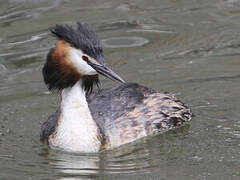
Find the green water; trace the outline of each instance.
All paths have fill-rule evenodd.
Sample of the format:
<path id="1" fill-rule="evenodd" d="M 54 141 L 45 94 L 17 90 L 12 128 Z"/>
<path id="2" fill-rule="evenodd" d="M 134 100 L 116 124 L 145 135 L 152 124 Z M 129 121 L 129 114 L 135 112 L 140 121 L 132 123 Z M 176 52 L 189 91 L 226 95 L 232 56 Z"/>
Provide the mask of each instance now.
<path id="1" fill-rule="evenodd" d="M 64 180 L 97 179 L 142 179 L 181 180 L 192 179 L 196 180 L 213 179 L 221 180 L 231 179 L 236 180 L 240 179 L 240 115 L 239 111 L 240 101 L 240 1 L 236 0 L 148 0 L 121 0 L 117 1 L 105 0 L 81 1 L 65 0 L 0 0 L 0 179 L 14 180 L 18 179 L 49 180 L 58 179 Z M 58 95 L 49 93 L 42 80 L 41 71 L 47 52 L 57 42 L 50 34 L 48 29 L 56 24 L 70 23 L 80 21 L 95 29 L 103 41 L 105 48 L 105 57 L 109 65 L 128 82 L 137 82 L 162 92 L 174 92 L 176 96 L 191 107 L 195 115 L 191 123 L 179 129 L 155 136 L 143 139 L 135 143 L 98 154 L 87 154 L 73 155 L 50 150 L 39 141 L 40 124 L 57 108 L 59 101 Z M 117 85 L 102 77 L 102 87 L 108 87 Z"/>

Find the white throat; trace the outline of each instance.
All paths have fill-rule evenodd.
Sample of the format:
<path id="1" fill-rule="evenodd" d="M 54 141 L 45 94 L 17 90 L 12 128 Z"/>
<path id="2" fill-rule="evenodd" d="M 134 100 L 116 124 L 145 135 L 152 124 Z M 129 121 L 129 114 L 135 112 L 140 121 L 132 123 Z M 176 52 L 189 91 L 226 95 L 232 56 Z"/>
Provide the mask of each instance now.
<path id="1" fill-rule="evenodd" d="M 101 144 L 101 140 L 99 131 L 98 127 L 93 119 L 89 109 L 87 101 L 86 102 L 85 92 L 82 87 L 82 80 L 76 83 L 73 87 L 64 89 L 62 93 L 61 112 L 55 132 L 50 138 L 49 144 L 54 147 L 62 149 L 66 151 L 75 152 L 94 152 L 99 151 Z"/>

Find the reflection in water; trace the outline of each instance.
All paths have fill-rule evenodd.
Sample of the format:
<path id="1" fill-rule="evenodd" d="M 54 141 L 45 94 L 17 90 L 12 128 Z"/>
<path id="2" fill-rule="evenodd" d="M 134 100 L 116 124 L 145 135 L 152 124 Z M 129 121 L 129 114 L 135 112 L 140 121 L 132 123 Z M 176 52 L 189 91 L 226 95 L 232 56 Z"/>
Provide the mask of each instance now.
<path id="1" fill-rule="evenodd" d="M 149 169 L 150 165 L 149 163 L 150 157 L 150 153 L 148 148 L 147 147 L 146 143 L 146 139 L 142 139 L 137 143 L 131 143 L 109 151 L 103 152 L 101 155 L 101 159 L 102 159 L 101 163 L 102 171 L 106 174 L 136 174 L 140 173 L 144 174 L 149 173 Z"/>
<path id="2" fill-rule="evenodd" d="M 105 152 L 98 154 L 87 154 L 77 155 L 61 153 L 56 153 L 51 159 L 51 165 L 54 165 L 57 170 L 62 176 L 67 178 L 78 177 L 82 179 L 93 179 L 98 176 L 113 174 L 135 173 L 138 171 L 143 171 L 145 174 L 144 167 L 150 165 L 145 162 L 140 160 L 147 157 L 142 156 L 145 154 L 137 155 L 134 153 L 128 152 L 127 154 L 123 154 L 123 153 L 119 151 L 117 152 Z M 148 156 L 147 152 L 145 155 Z M 65 178 L 59 178 L 62 179 L 67 179 Z M 140 158 L 138 156 L 142 157 Z"/>
<path id="3" fill-rule="evenodd" d="M 62 180 L 69 179 L 96 179 L 97 177 L 114 176 L 120 175 L 128 177 L 130 176 L 134 177 L 140 174 L 147 177 L 155 171 L 159 166 L 165 167 L 167 163 L 169 163 L 167 159 L 172 159 L 177 157 L 179 149 L 174 148 L 173 144 L 176 139 L 175 137 L 183 136 L 188 134 L 189 126 L 187 125 L 180 128 L 175 131 L 169 132 L 170 136 L 164 136 L 163 134 L 152 137 L 148 137 L 140 139 L 136 142 L 124 145 L 117 148 L 99 153 L 93 154 L 71 154 L 63 152 L 59 152 L 51 151 L 46 155 L 51 165 L 56 169 L 58 174 L 64 178 L 58 178 Z M 161 170 L 161 175 L 165 176 L 166 172 L 165 168 Z M 164 156 L 161 154 L 165 154 Z M 159 158 L 152 158 L 157 157 Z"/>
<path id="4" fill-rule="evenodd" d="M 50 163 L 58 172 L 63 178 L 58 178 L 62 180 L 69 179 L 94 179 L 99 176 L 109 175 L 114 174 L 137 174 L 139 173 L 146 174 L 150 173 L 150 168 L 152 165 L 150 156 L 151 154 L 146 144 L 146 139 L 142 139 L 137 143 L 133 143 L 125 145 L 115 149 L 95 154 L 72 154 L 61 152 L 57 152 L 51 151 L 46 157 L 50 159 Z"/>
<path id="5" fill-rule="evenodd" d="M 86 179 L 91 179 L 91 176 L 94 175 L 98 174 L 99 168 L 99 158 L 98 154 L 70 154 L 62 152 L 52 152 L 49 154 L 50 160 L 50 164 L 54 166 L 54 167 L 58 172 L 58 174 L 62 174 L 64 178 L 59 178 L 62 179 L 68 179 L 67 177 L 71 178 L 72 177 L 80 177 Z"/>

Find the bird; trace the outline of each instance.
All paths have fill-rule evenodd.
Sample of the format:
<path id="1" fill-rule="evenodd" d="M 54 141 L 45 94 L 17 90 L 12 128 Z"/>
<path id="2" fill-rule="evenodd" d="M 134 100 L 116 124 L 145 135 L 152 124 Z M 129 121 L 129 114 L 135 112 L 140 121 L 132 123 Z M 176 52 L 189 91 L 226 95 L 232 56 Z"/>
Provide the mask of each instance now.
<path id="1" fill-rule="evenodd" d="M 133 142 L 138 139 L 151 135 L 177 128 L 190 121 L 192 117 L 192 113 L 189 107 L 176 98 L 172 93 L 161 93 L 152 89 L 136 83 L 127 83 L 122 78 L 109 68 L 104 58 L 103 46 L 98 36 L 95 31 L 80 22 L 72 24 L 55 25 L 50 31 L 57 39 L 56 46 L 50 49 L 42 70 L 43 79 L 49 91 L 60 93 L 61 101 L 59 106 L 54 114 L 49 116 L 49 118 L 41 125 L 40 140 L 50 146 L 50 148 L 69 152 L 79 153 L 90 153 L 99 152 L 115 148 Z M 102 75 L 120 84 L 110 88 L 103 89 L 99 87 L 99 75 Z"/>

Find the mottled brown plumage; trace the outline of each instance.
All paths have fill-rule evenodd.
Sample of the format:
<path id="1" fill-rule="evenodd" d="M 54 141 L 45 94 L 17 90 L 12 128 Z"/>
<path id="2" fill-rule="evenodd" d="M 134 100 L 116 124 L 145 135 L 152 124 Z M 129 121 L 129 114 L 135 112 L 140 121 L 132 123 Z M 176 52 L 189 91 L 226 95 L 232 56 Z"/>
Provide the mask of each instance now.
<path id="1" fill-rule="evenodd" d="M 182 125 L 185 122 L 190 121 L 192 115 L 189 108 L 188 108 L 171 94 L 164 94 L 156 92 L 153 90 L 143 86 L 133 83 L 127 83 L 120 86 L 104 90 L 94 93 L 88 98 L 88 102 L 93 118 L 97 123 L 104 137 L 105 142 L 103 143 L 105 149 L 116 147 L 133 141 L 142 137 L 172 129 Z"/>

